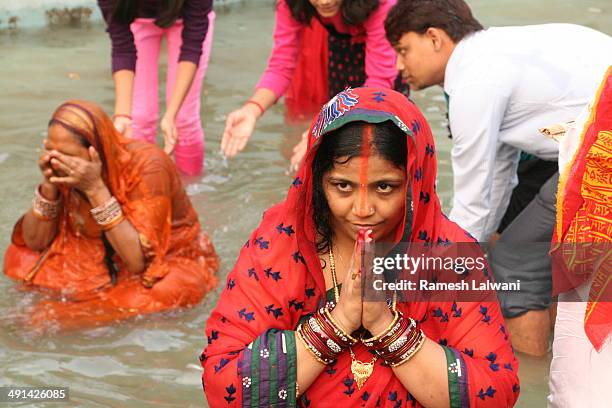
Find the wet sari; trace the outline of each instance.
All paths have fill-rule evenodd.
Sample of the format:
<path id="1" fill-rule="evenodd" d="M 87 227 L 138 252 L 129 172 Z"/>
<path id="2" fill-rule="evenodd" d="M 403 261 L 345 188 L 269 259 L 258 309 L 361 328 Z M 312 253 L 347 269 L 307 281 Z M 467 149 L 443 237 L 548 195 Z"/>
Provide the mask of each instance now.
<path id="1" fill-rule="evenodd" d="M 23 237 L 22 218 L 16 224 L 4 260 L 4 271 L 7 276 L 22 283 L 25 290 L 38 289 L 63 300 L 45 300 L 35 306 L 29 322 L 34 326 L 52 326 L 64 329 L 96 326 L 135 315 L 195 305 L 215 286 L 218 260 L 211 242 L 201 230 L 197 215 L 185 191 L 172 161 L 162 150 L 151 144 L 123 138 L 115 129 L 111 119 L 96 105 L 82 101 L 70 101 L 58 108 L 50 123 L 58 124 L 79 135 L 96 149 L 103 163 L 103 178 L 106 185 L 121 205 L 124 215 L 138 233 L 145 261 L 145 270 L 140 274 L 130 274 L 116 254 L 109 259 L 102 232 L 89 212 L 91 206 L 83 194 L 74 189 L 61 188 L 61 209 L 59 214 L 57 235 L 44 251 L 36 252 L 27 247 Z M 62 114 L 67 111 L 80 116 L 83 126 L 72 124 Z M 109 262 L 113 263 L 116 276 L 110 273 Z"/>
<path id="2" fill-rule="evenodd" d="M 320 139 L 333 135 L 332 131 L 351 121 L 375 123 L 390 121 L 405 133 L 408 143 L 407 173 L 408 179 L 406 214 L 402 228 L 398 228 L 396 239 L 420 243 L 451 242 L 475 242 L 466 232 L 444 216 L 435 191 L 436 165 L 434 140 L 427 121 L 416 106 L 401 94 L 390 90 L 374 88 L 359 88 L 342 92 L 325 105 L 310 129 L 308 154 L 296 177 L 291 184 L 285 201 L 267 210 L 260 224 L 244 245 L 235 266 L 227 278 L 225 288 L 206 325 L 207 345 L 201 356 L 204 389 L 210 407 L 232 406 L 255 407 L 266 406 L 363 407 L 416 407 L 421 406 L 395 376 L 391 368 L 378 359 L 372 374 L 362 388 L 358 389 L 350 370 L 351 358 L 347 352 L 341 354 L 335 362 L 327 366 L 311 386 L 296 398 L 296 346 L 294 332 L 299 322 L 331 298 L 333 290 L 327 291 L 315 244 L 316 237 L 312 204 L 313 182 L 312 165 Z M 482 406 L 499 407 L 512 406 L 518 397 L 518 364 L 512 351 L 497 301 L 491 302 L 399 302 L 397 306 L 404 314 L 418 320 L 427 336 L 442 346 L 446 354 L 449 394 L 452 407 Z M 358 360 L 371 361 L 371 355 L 360 342 L 353 350 Z"/>

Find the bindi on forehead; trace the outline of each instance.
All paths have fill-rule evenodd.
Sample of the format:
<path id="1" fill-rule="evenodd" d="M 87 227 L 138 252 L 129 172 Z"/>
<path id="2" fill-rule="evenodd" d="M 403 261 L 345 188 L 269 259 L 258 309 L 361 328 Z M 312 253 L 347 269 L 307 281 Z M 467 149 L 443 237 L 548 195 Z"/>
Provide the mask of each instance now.
<path id="1" fill-rule="evenodd" d="M 360 200 L 360 206 L 365 207 L 367 198 L 368 170 L 368 163 L 370 158 L 371 152 L 371 147 L 373 131 L 373 125 L 368 124 L 364 127 L 364 131 L 362 136 L 361 157 L 362 159 L 360 165 L 359 178 Z"/>

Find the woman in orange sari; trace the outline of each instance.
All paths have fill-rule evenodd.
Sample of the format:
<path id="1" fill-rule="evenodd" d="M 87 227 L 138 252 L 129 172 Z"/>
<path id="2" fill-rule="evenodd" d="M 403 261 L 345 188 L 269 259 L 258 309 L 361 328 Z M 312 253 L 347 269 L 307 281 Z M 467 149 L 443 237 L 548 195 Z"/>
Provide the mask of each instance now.
<path id="1" fill-rule="evenodd" d="M 63 299 L 42 301 L 35 306 L 30 321 L 35 328 L 43 330 L 53 326 L 63 329 L 97 326 L 139 314 L 195 305 L 215 286 L 218 261 L 215 251 L 207 236 L 201 232 L 197 216 L 183 188 L 173 163 L 158 147 L 142 142 L 125 139 L 117 133 L 110 118 L 94 103 L 82 101 L 68 101 L 56 109 L 49 123 L 48 136 L 38 163 L 44 178 L 36 189 L 32 206 L 17 223 L 4 258 L 5 274 L 31 288 L 45 289 Z"/>

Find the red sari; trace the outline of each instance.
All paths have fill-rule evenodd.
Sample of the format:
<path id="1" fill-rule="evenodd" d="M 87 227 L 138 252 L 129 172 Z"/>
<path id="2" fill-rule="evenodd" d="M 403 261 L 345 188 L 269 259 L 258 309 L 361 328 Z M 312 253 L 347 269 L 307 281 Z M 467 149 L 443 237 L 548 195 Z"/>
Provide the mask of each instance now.
<path id="1" fill-rule="evenodd" d="M 595 348 L 599 351 L 612 332 L 612 250 L 610 246 L 612 239 L 612 69 L 609 68 L 599 89 L 589 117 L 580 136 L 580 143 L 577 151 L 560 178 L 557 199 L 557 217 L 552 241 L 553 277 L 553 293 L 557 294 L 575 288 L 592 279 L 585 317 L 585 333 Z"/>
<path id="2" fill-rule="evenodd" d="M 125 139 L 116 131 L 110 118 L 96 104 L 80 101 L 71 101 L 63 105 L 55 113 L 52 120 L 85 138 L 99 153 L 103 163 L 105 184 L 120 203 L 126 218 L 137 231 L 145 259 L 146 269 L 141 275 L 130 274 L 123 266 L 120 258 L 116 254 L 113 259 L 118 271 L 116 282 L 112 281 L 105 259 L 105 250 L 101 231 L 89 212 L 91 206 L 84 196 L 73 189 L 62 189 L 57 235 L 46 249 L 39 253 L 28 248 L 23 238 L 22 219 L 17 222 L 12 235 L 12 242 L 4 256 L 4 273 L 10 277 L 23 283 L 26 289 L 41 289 L 69 301 L 44 301 L 36 305 L 28 323 L 38 328 L 55 327 L 66 329 L 96 326 L 139 314 L 195 305 L 215 286 L 218 261 L 214 248 L 207 235 L 201 232 L 196 212 L 184 190 L 174 164 L 162 150 L 152 144 Z M 66 111 L 81 116 L 81 122 L 64 116 Z"/>
<path id="3" fill-rule="evenodd" d="M 315 247 L 315 230 L 312 211 L 312 165 L 319 140 L 350 121 L 382 122 L 391 120 L 405 133 L 408 141 L 407 173 L 410 187 L 408 195 L 415 198 L 411 205 L 412 217 L 405 217 L 404 228 L 397 231 L 397 241 L 406 233 L 405 240 L 413 242 L 474 242 L 473 238 L 443 215 L 435 190 L 436 168 L 434 140 L 427 122 L 417 107 L 401 94 L 387 89 L 359 88 L 340 93 L 325 106 L 311 128 L 308 154 L 284 201 L 266 211 L 263 220 L 245 244 L 234 268 L 227 278 L 226 287 L 207 323 L 208 345 L 201 356 L 204 388 L 210 406 L 335 406 L 396 407 L 420 405 L 394 375 L 393 370 L 378 360 L 368 381 L 358 390 L 350 371 L 351 357 L 346 353 L 341 354 L 335 363 L 328 365 L 313 384 L 296 400 L 296 360 L 294 332 L 300 320 L 317 309 L 326 299 L 325 282 Z M 398 304 L 399 311 L 420 321 L 426 335 L 443 347 L 447 357 L 449 394 L 452 407 L 483 406 L 499 407 L 512 406 L 519 396 L 517 365 L 497 302 L 412 302 Z M 357 360 L 371 361 L 369 353 L 360 342 L 354 349 Z"/>

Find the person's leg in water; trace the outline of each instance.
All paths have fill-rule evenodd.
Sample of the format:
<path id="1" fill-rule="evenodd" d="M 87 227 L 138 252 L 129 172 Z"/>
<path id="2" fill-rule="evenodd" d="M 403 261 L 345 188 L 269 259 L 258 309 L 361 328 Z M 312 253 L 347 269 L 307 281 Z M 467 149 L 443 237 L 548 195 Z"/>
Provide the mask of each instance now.
<path id="1" fill-rule="evenodd" d="M 209 20 L 208 32 L 202 45 L 202 53 L 193 82 L 178 113 L 175 121 L 178 135 L 178 139 L 174 154 L 177 167 L 182 174 L 190 176 L 201 174 L 203 167 L 205 138 L 200 114 L 201 106 L 201 95 L 202 85 L 209 61 L 214 33 L 215 13 L 211 12 L 208 16 Z M 176 79 L 179 58 L 182 41 L 182 22 L 178 22 L 166 30 L 168 46 L 168 66 L 166 90 L 166 105 L 169 103 Z"/>
<path id="2" fill-rule="evenodd" d="M 130 25 L 137 51 L 137 58 L 132 101 L 132 133 L 134 138 L 152 143 L 156 143 L 158 112 L 158 64 L 163 30 L 154 24 L 154 19 L 137 19 Z"/>
<path id="3" fill-rule="evenodd" d="M 491 251 L 490 263 L 496 282 L 521 282 L 521 292 L 497 293 L 515 350 L 537 356 L 545 355 L 548 350 L 552 322 L 549 314 L 552 286 L 551 263 L 548 253 L 555 220 L 556 194 L 558 179 L 558 172 L 546 182 L 531 202 L 504 231 Z"/>

